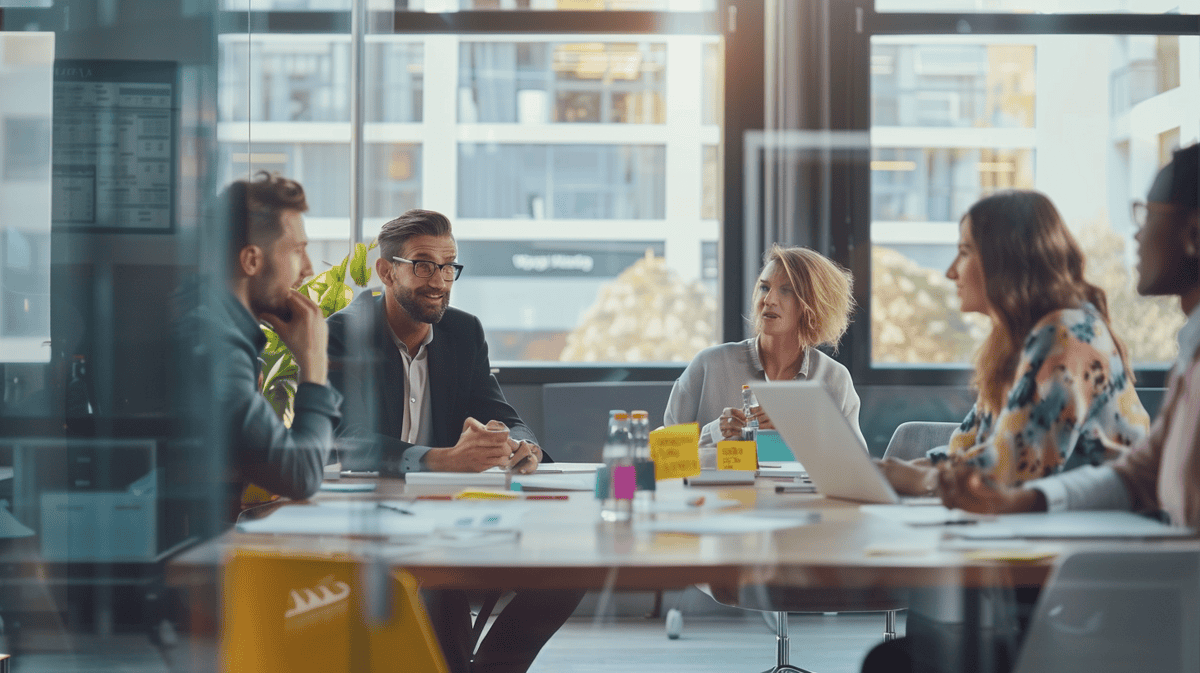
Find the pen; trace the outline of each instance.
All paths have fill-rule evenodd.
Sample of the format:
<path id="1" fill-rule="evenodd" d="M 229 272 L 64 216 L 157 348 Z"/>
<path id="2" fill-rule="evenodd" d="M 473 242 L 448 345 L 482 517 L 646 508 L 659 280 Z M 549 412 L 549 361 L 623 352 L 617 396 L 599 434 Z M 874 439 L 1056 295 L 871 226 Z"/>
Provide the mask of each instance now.
<path id="1" fill-rule="evenodd" d="M 528 495 L 523 499 L 528 500 L 567 500 L 570 498 L 566 495 Z"/>
<path id="2" fill-rule="evenodd" d="M 816 487 L 810 484 L 799 484 L 797 485 L 779 485 L 775 487 L 775 492 L 780 494 L 789 493 L 805 493 L 814 494 L 817 492 Z"/>
<path id="3" fill-rule="evenodd" d="M 918 522 L 910 523 L 909 525 L 917 527 L 950 526 L 953 525 L 968 525 L 977 524 L 979 520 L 973 519 L 954 519 L 952 520 L 926 522 Z"/>
<path id="4" fill-rule="evenodd" d="M 401 514 L 408 515 L 415 515 L 415 513 L 409 510 L 384 503 L 377 503 L 378 508 L 384 509 L 396 512 Z"/>

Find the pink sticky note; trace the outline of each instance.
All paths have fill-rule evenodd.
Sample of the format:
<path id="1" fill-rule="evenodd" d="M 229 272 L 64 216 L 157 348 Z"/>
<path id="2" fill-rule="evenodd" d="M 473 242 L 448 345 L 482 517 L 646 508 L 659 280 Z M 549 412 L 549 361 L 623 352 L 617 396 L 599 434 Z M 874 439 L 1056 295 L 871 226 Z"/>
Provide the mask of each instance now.
<path id="1" fill-rule="evenodd" d="M 633 498 L 636 490 L 636 468 L 633 466 L 616 466 L 614 472 L 613 481 L 615 498 L 627 500 Z"/>

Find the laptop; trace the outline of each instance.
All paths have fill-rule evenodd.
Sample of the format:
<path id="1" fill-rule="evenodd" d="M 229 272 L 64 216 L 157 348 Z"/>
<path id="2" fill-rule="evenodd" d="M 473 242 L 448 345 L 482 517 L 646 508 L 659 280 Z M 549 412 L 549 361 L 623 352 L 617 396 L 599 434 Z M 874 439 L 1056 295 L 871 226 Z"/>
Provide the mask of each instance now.
<path id="1" fill-rule="evenodd" d="M 779 381 L 750 384 L 757 399 L 796 458 L 804 467 L 817 491 L 825 496 L 870 503 L 898 504 L 902 500 L 873 463 L 866 447 L 821 383 L 813 381 Z"/>

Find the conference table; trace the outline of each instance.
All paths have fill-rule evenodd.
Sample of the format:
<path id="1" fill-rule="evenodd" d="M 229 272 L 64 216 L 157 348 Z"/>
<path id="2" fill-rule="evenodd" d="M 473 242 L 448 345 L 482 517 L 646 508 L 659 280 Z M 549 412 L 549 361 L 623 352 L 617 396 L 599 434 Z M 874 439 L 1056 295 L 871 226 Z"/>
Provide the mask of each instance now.
<path id="1" fill-rule="evenodd" d="M 861 511 L 859 503 L 826 498 L 817 494 L 776 494 L 777 479 L 759 478 L 754 485 L 686 487 L 678 480 L 662 482 L 659 493 L 665 499 L 682 491 L 737 503 L 727 508 L 698 507 L 690 511 L 638 515 L 632 523 L 601 522 L 598 502 L 587 492 L 564 493 L 566 499 L 528 500 L 518 535 L 478 545 L 427 547 L 417 551 L 350 530 L 344 535 L 261 535 L 231 530 L 176 557 L 168 564 L 167 581 L 176 586 L 211 582 L 219 571 L 222 558 L 234 548 L 272 549 L 282 553 L 343 553 L 375 559 L 395 556 L 394 565 L 410 571 L 425 587 L 473 589 L 534 587 L 645 590 L 680 588 L 695 584 L 732 587 L 763 583 L 802 587 L 855 589 L 872 588 L 896 589 L 942 586 L 1039 586 L 1048 578 L 1055 556 L 1089 543 L 1037 543 L 1038 559 L 1016 562 L 998 558 L 981 558 L 947 543 L 948 526 L 911 527 Z M 794 517 L 803 524 L 765 532 L 706 534 L 645 530 L 647 522 L 688 521 L 738 512 L 770 517 Z M 320 493 L 311 501 L 317 504 L 351 500 L 408 501 L 457 493 L 462 487 L 412 486 L 397 478 L 343 479 L 339 482 L 374 481 L 378 488 L 370 493 Z M 279 507 L 305 507 L 312 502 L 270 504 L 249 516 L 261 515 Z"/>
<path id="2" fill-rule="evenodd" d="M 337 534 L 284 535 L 241 532 L 235 528 L 176 557 L 167 565 L 167 583 L 210 598 L 193 600 L 191 631 L 216 633 L 216 598 L 223 562 L 237 550 L 265 551 L 280 555 L 335 554 L 407 570 L 426 588 L 485 589 L 570 588 L 617 591 L 679 589 L 695 584 L 710 585 L 715 595 L 735 596 L 749 587 L 769 587 L 832 597 L 862 598 L 864 611 L 881 600 L 902 600 L 911 590 L 943 591 L 943 595 L 962 596 L 965 614 L 975 614 L 971 601 L 983 589 L 1043 586 L 1053 570 L 1056 558 L 1077 550 L 1128 548 L 1130 541 L 1013 541 L 999 545 L 977 545 L 954 538 L 955 525 L 910 526 L 861 508 L 860 504 L 812 494 L 775 493 L 779 480 L 759 477 L 753 485 L 688 487 L 678 480 L 660 482 L 659 499 L 677 502 L 703 494 L 707 506 L 637 516 L 628 524 L 601 521 L 599 504 L 590 492 L 560 493 L 552 499 L 526 499 L 518 533 L 483 537 L 471 544 L 429 544 L 372 536 L 369 525 Z M 372 493 L 320 493 L 310 502 L 276 502 L 245 513 L 242 517 L 260 519 L 284 508 L 332 506 L 350 503 L 426 503 L 432 508 L 464 487 L 407 484 L 400 478 L 339 479 L 340 484 L 374 484 Z M 672 525 L 695 531 L 697 523 L 731 514 L 785 520 L 798 525 L 757 532 L 678 532 Z M 1136 544 L 1196 548 L 1195 540 L 1163 540 Z M 366 510 L 365 519 L 389 514 Z M 728 508 L 710 506 L 730 500 Z M 979 643 L 965 644 L 976 653 Z"/>

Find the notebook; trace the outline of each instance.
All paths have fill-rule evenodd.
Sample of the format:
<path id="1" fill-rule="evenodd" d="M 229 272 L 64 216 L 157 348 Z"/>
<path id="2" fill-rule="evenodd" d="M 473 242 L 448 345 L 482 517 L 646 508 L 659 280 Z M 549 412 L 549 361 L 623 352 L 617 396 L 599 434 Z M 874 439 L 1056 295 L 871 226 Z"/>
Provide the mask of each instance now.
<path id="1" fill-rule="evenodd" d="M 751 387 L 758 401 L 819 492 L 825 496 L 870 503 L 900 503 L 900 499 L 887 481 L 873 464 L 865 446 L 821 383 L 812 381 L 752 382 Z"/>

